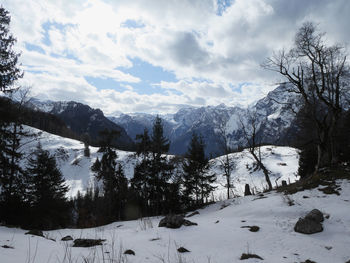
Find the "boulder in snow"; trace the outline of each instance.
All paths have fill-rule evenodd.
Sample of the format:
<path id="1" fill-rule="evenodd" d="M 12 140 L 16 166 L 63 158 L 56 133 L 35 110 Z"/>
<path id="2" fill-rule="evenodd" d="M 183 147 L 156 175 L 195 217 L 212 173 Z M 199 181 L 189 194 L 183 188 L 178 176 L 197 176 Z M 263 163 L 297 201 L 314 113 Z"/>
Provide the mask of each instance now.
<path id="1" fill-rule="evenodd" d="M 307 234 L 311 234 L 321 232 L 323 231 L 323 227 L 321 222 L 324 220 L 322 212 L 321 213 L 318 209 L 314 209 L 308 213 L 304 218 L 299 218 L 294 228 L 294 231 L 300 233 Z"/>
<path id="2" fill-rule="evenodd" d="M 176 250 L 180 253 L 182 253 L 191 252 L 189 250 L 183 247 L 181 247 Z"/>
<path id="3" fill-rule="evenodd" d="M 184 219 L 184 217 L 180 215 L 168 215 L 160 221 L 158 226 L 160 227 L 175 228 L 173 229 L 179 228 L 183 225 L 186 226 L 197 225 L 197 223 L 192 222 L 188 220 Z"/>
<path id="4" fill-rule="evenodd" d="M 75 239 L 74 242 L 73 247 L 91 247 L 95 246 L 102 245 L 102 243 L 106 240 L 104 239 Z"/>
<path id="5" fill-rule="evenodd" d="M 317 209 L 314 209 L 308 213 L 305 217 L 306 218 L 313 220 L 317 222 L 322 222 L 324 221 L 324 217 L 322 212 L 321 211 Z"/>
<path id="6" fill-rule="evenodd" d="M 135 255 L 135 252 L 133 250 L 129 249 L 127 250 L 125 250 L 124 253 L 126 255 Z"/>

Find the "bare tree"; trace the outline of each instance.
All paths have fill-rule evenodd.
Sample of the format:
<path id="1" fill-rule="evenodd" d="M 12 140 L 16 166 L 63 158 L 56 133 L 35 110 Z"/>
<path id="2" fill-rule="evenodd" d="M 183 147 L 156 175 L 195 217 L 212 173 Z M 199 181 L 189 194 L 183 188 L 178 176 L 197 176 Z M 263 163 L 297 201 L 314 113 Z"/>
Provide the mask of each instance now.
<path id="1" fill-rule="evenodd" d="M 244 138 L 245 138 L 249 153 L 252 155 L 259 169 L 263 171 L 265 178 L 269 188 L 269 190 L 272 190 L 272 186 L 269 175 L 270 175 L 270 172 L 262 162 L 260 145 L 261 147 L 261 141 L 262 140 L 258 139 L 257 132 L 259 128 L 261 125 L 258 120 L 258 116 L 256 112 L 252 112 L 248 110 L 247 113 L 248 113 L 248 117 L 246 123 L 240 117 L 239 120 L 241 125 L 241 129 L 243 133 Z"/>
<path id="2" fill-rule="evenodd" d="M 349 67 L 346 60 L 345 49 L 342 45 L 338 45 L 327 46 L 325 38 L 325 34 L 318 31 L 316 26 L 310 22 L 306 22 L 301 27 L 295 36 L 294 47 L 288 51 L 283 50 L 269 58 L 262 66 L 267 69 L 280 73 L 291 85 L 285 85 L 286 91 L 300 95 L 302 104 L 309 114 L 317 133 L 317 162 L 315 168 L 315 173 L 321 166 L 337 162 L 337 153 L 335 147 L 334 141 L 337 125 L 341 115 L 344 106 L 342 103 L 347 100 L 343 99 L 350 90 L 349 79 Z"/>
<path id="3" fill-rule="evenodd" d="M 236 166 L 235 161 L 232 155 L 230 154 L 234 151 L 233 150 L 229 145 L 229 140 L 227 132 L 224 126 L 220 125 L 218 128 L 218 132 L 217 133 L 219 136 L 219 143 L 224 154 L 219 160 L 220 160 L 220 166 L 224 173 L 223 175 L 226 179 L 227 197 L 228 200 L 230 198 L 231 186 L 231 174 L 235 167 Z"/>

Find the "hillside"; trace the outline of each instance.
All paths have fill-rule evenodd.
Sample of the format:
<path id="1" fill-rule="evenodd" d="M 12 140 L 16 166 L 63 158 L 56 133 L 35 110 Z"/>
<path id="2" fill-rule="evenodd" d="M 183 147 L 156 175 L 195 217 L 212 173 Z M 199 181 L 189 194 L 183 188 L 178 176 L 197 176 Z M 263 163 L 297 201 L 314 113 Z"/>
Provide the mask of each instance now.
<path id="1" fill-rule="evenodd" d="M 69 196 L 75 196 L 78 191 L 83 191 L 94 182 L 94 176 L 90 169 L 91 165 L 95 162 L 96 158 L 102 156 L 97 147 L 90 147 L 90 158 L 84 157 L 84 144 L 79 141 L 65 138 L 47 133 L 30 127 L 25 127 L 33 133 L 37 134 L 37 138 L 32 139 L 28 142 L 25 142 L 22 150 L 25 154 L 29 154 L 36 146 L 39 141 L 43 148 L 49 151 L 57 157 L 59 167 L 63 174 L 70 189 Z M 261 151 L 262 153 L 262 160 L 271 172 L 271 180 L 275 186 L 276 181 L 280 186 L 282 180 L 293 182 L 297 180 L 296 174 L 298 165 L 298 150 L 288 147 L 264 146 Z M 234 194 L 239 196 L 243 195 L 245 183 L 249 183 L 256 192 L 262 191 L 267 186 L 263 175 L 261 171 L 254 171 L 253 160 L 247 151 L 237 153 L 231 154 L 230 158 L 237 164 L 235 169 L 232 172 L 232 181 Z M 222 175 L 223 173 L 220 167 L 220 157 L 211 160 L 212 166 L 210 173 L 215 173 L 218 179 L 216 184 L 217 188 L 214 194 L 216 199 L 221 199 L 225 191 L 224 185 L 226 180 Z M 133 152 L 122 151 L 118 150 L 117 153 L 119 157 L 118 159 L 123 165 L 126 176 L 129 179 L 133 177 L 133 169 L 137 160 Z"/>
<path id="2" fill-rule="evenodd" d="M 292 195 L 286 196 L 281 193 L 271 192 L 262 196 L 241 197 L 220 202 L 200 210 L 198 214 L 188 219 L 199 225 L 176 229 L 158 228 L 160 217 L 146 218 L 139 220 L 113 223 L 102 227 L 87 229 L 64 229 L 44 232 L 44 235 L 54 241 L 35 236 L 26 236 L 23 229 L 0 227 L 0 245 L 13 248 L 0 248 L 0 261 L 9 263 L 26 262 L 46 263 L 67 262 L 128 262 L 133 263 L 140 262 L 163 262 L 172 263 L 187 262 L 200 263 L 255 262 L 288 263 L 293 262 L 342 263 L 347 262 L 350 258 L 349 248 L 350 244 L 350 216 L 349 212 L 350 184 L 349 180 L 337 180 L 336 183 L 340 189 L 340 195 L 326 195 L 317 189 L 307 190 Z M 323 223 L 323 232 L 310 235 L 306 235 L 294 232 L 293 228 L 298 219 L 314 208 L 321 210 L 327 218 Z M 72 247 L 72 241 L 66 242 L 59 240 L 66 235 L 70 235 L 74 238 L 98 238 L 107 240 L 102 245 L 92 248 L 80 248 Z M 241 253 L 251 253 L 259 255 L 265 260 L 255 259 L 240 261 Z M 253 226 L 260 226 L 259 232 L 252 232 L 241 226 Z M 184 247 L 191 252 L 180 254 L 175 250 L 180 247 Z M 136 255 L 121 255 L 127 249 L 132 249 Z M 295 205 L 288 206 L 291 200 Z"/>

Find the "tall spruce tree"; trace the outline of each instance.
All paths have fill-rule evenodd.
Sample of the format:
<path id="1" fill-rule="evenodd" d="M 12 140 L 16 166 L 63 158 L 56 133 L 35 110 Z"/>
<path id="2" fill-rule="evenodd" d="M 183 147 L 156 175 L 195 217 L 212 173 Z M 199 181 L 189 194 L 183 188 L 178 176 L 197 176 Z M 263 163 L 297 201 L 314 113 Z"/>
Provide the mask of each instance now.
<path id="1" fill-rule="evenodd" d="M 16 41 L 14 37 L 10 32 L 10 26 L 11 18 L 8 11 L 4 7 L 0 6 L 0 68 L 0 90 L 6 93 L 14 90 L 15 88 L 14 86 L 17 80 L 23 76 L 23 72 L 19 67 L 18 57 L 19 59 L 20 54 L 14 51 L 13 47 Z"/>
<path id="2" fill-rule="evenodd" d="M 102 181 L 103 187 L 103 192 L 104 208 L 103 215 L 106 221 L 103 223 L 108 223 L 115 220 L 119 220 L 124 219 L 123 213 L 124 211 L 126 201 L 128 186 L 128 182 L 124 174 L 122 166 L 116 162 L 118 157 L 116 152 L 111 148 L 107 146 L 101 159 L 101 162 L 98 158 L 90 169 L 95 173 L 98 181 Z"/>
<path id="3" fill-rule="evenodd" d="M 21 157 L 22 157 L 19 151 L 22 128 L 17 121 L 19 116 L 12 102 L 8 99 L 3 99 L 0 105 L 0 220 L 10 223 L 15 224 L 19 223 L 23 198 L 21 179 L 22 174 L 22 170 L 18 164 Z M 16 40 L 10 32 L 10 23 L 11 19 L 8 11 L 0 5 L 0 90 L 6 94 L 11 93 L 15 88 L 16 81 L 23 76 L 20 66 L 18 62 L 19 54 L 12 50 Z"/>
<path id="4" fill-rule="evenodd" d="M 173 182 L 170 181 L 174 167 L 164 154 L 168 152 L 170 144 L 167 138 L 164 137 L 163 130 L 163 126 L 161 118 L 157 115 L 153 126 L 151 139 L 149 138 L 147 129 L 142 134 L 135 137 L 139 140 L 137 144 L 138 152 L 138 156 L 142 155 L 142 159 L 135 167 L 134 176 L 132 180 L 132 187 L 141 194 L 139 197 L 140 201 L 139 203 L 142 207 L 143 215 L 153 215 L 165 213 L 171 209 L 169 205 L 169 188 Z"/>
<path id="5" fill-rule="evenodd" d="M 30 201 L 31 208 L 30 219 L 30 227 L 34 227 L 44 229 L 49 229 L 66 226 L 71 216 L 68 202 L 65 194 L 68 192 L 68 187 L 65 183 L 63 176 L 58 167 L 54 156 L 50 155 L 48 151 L 42 149 L 41 145 L 39 143 L 37 147 L 30 157 L 26 168 L 28 175 L 29 185 L 28 194 L 28 198 Z"/>
<path id="6" fill-rule="evenodd" d="M 186 158 L 183 163 L 183 191 L 184 197 L 188 199 L 185 201 L 191 202 L 194 198 L 196 205 L 204 204 L 205 200 L 215 188 L 211 185 L 216 179 L 215 174 L 209 174 L 209 170 L 210 166 L 209 161 L 205 156 L 205 145 L 201 136 L 198 136 L 195 132 L 192 135 L 191 141 L 186 154 Z"/>

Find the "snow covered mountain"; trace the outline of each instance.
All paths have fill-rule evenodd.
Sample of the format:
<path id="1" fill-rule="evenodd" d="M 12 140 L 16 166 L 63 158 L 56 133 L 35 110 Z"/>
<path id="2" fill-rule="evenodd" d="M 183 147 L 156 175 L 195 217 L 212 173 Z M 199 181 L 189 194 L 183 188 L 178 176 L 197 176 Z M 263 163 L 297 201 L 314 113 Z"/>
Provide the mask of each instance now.
<path id="1" fill-rule="evenodd" d="M 94 184 L 94 176 L 90 168 L 98 156 L 101 160 L 102 153 L 99 153 L 97 147 L 90 147 L 90 157 L 84 157 L 84 144 L 79 141 L 62 137 L 41 131 L 37 129 L 25 126 L 30 133 L 37 135 L 35 140 L 31 139 L 27 142 L 24 142 L 22 151 L 25 155 L 29 155 L 35 148 L 39 142 L 43 149 L 47 150 L 56 157 L 61 171 L 70 189 L 69 196 L 75 196 L 78 191 L 83 192 L 90 186 Z M 271 172 L 271 181 L 280 186 L 282 179 L 293 183 L 300 178 L 296 177 L 298 166 L 298 150 L 288 147 L 264 146 L 261 151 L 262 153 L 262 161 Z M 254 171 L 254 161 L 247 151 L 244 151 L 236 153 L 230 154 L 230 158 L 236 165 L 231 174 L 233 189 L 232 195 L 239 196 L 243 195 L 245 183 L 248 183 L 255 192 L 262 192 L 266 187 L 266 183 L 262 171 Z M 211 160 L 211 169 L 208 173 L 213 173 L 217 175 L 216 189 L 214 193 L 214 198 L 218 200 L 225 196 L 225 180 L 221 166 L 221 156 Z M 138 160 L 134 152 L 130 152 L 118 150 L 118 161 L 122 164 L 127 178 L 133 178 L 134 167 Z"/>
<path id="2" fill-rule="evenodd" d="M 92 144 L 96 144 L 99 140 L 99 132 L 106 130 L 115 130 L 119 131 L 120 135 L 114 143 L 119 148 L 128 150 L 133 149 L 133 141 L 122 127 L 106 118 L 100 109 L 93 109 L 87 105 L 73 101 L 65 102 L 42 101 L 35 99 L 31 99 L 28 104 L 29 107 L 35 110 L 43 111 L 54 115 L 61 119 L 74 133 L 80 136 L 87 134 Z"/>
<path id="3" fill-rule="evenodd" d="M 249 129 L 249 118 L 252 116 L 257 119 L 257 137 L 260 142 L 267 144 L 289 145 L 293 144 L 293 135 L 296 128 L 293 124 L 296 116 L 291 109 L 297 112 L 300 106 L 297 102 L 298 98 L 295 94 L 286 92 L 284 83 L 266 95 L 266 97 L 247 108 L 237 107 L 229 107 L 223 104 L 217 106 L 195 107 L 184 107 L 174 114 L 160 115 L 163 121 L 165 136 L 171 140 L 170 151 L 171 154 L 185 154 L 193 132 L 201 134 L 206 144 L 206 152 L 207 156 L 220 156 L 223 152 L 223 135 L 224 133 L 230 147 L 235 148 L 246 145 L 246 140 L 243 135 L 242 128 L 242 123 Z M 143 113 L 121 114 L 117 116 L 111 116 L 105 117 L 100 109 L 92 109 L 88 106 L 80 103 L 72 102 L 63 102 L 41 101 L 34 99 L 31 102 L 33 108 L 51 113 L 63 119 L 71 129 L 79 134 L 89 133 L 92 138 L 96 138 L 98 132 L 104 127 L 111 128 L 113 123 L 118 127 L 113 127 L 120 130 L 122 136 L 119 141 L 119 145 L 123 145 L 123 149 L 133 149 L 127 146 L 131 146 L 136 135 L 142 133 L 145 128 L 151 131 L 156 115 Z"/>
<path id="4" fill-rule="evenodd" d="M 159 116 L 163 119 L 165 135 L 171 140 L 170 154 L 181 154 L 185 153 L 193 132 L 201 134 L 206 144 L 206 152 L 208 156 L 217 156 L 223 153 L 222 144 L 222 134 L 226 134 L 230 146 L 233 148 L 240 146 L 244 146 L 246 142 L 241 129 L 243 122 L 249 129 L 248 120 L 251 115 L 257 118 L 258 126 L 257 135 L 261 142 L 269 144 L 290 144 L 294 138 L 290 135 L 293 131 L 292 124 L 296 116 L 291 109 L 298 111 L 297 95 L 286 92 L 284 84 L 271 91 L 267 96 L 248 108 L 234 107 L 228 107 L 223 104 L 216 106 L 210 106 L 197 108 L 191 107 L 183 108 L 173 115 Z M 134 139 L 136 134 L 141 133 L 144 128 L 151 130 L 155 115 L 133 113 L 135 114 L 123 114 L 109 118 L 114 122 L 121 126 L 126 130 L 130 137 Z"/>

